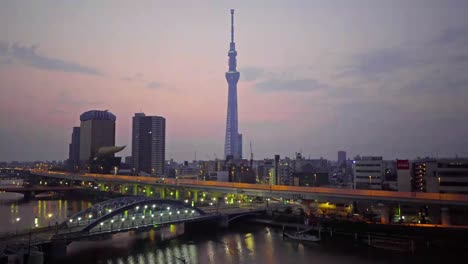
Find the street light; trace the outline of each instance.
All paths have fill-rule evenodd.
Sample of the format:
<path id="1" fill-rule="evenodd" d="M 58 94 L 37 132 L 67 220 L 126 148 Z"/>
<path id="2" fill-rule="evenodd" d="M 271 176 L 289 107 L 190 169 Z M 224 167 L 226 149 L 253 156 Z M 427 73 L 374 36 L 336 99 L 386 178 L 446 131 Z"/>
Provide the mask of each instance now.
<path id="1" fill-rule="evenodd" d="M 15 219 L 17 223 L 22 219 L 18 217 Z M 15 233 L 19 232 L 18 231 L 18 229 L 16 226 L 16 230 Z"/>
<path id="2" fill-rule="evenodd" d="M 53 215 L 54 214 L 50 213 L 48 215 L 49 222 L 48 220 L 48 226 L 50 227 L 51 226 L 50 219 L 50 217 L 51 219 Z"/>

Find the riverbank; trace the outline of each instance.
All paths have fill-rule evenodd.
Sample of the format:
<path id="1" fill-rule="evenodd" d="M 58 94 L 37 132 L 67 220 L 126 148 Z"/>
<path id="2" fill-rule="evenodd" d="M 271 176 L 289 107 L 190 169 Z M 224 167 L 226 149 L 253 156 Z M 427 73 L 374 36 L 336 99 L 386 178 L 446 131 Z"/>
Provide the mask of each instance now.
<path id="1" fill-rule="evenodd" d="M 359 244 L 387 250 L 404 252 L 413 254 L 417 252 L 427 252 L 435 249 L 452 250 L 459 251 L 468 249 L 468 229 L 464 226 L 459 228 L 452 226 L 446 227 L 425 225 L 421 226 L 407 225 L 388 225 L 360 222 L 338 221 L 323 221 L 315 226 L 311 226 L 298 223 L 292 223 L 276 221 L 272 219 L 261 218 L 247 220 L 249 223 L 270 226 L 277 229 L 298 231 L 303 230 L 316 233 L 320 232 L 323 240 L 333 240 L 338 239 L 347 241 L 352 244 Z"/>

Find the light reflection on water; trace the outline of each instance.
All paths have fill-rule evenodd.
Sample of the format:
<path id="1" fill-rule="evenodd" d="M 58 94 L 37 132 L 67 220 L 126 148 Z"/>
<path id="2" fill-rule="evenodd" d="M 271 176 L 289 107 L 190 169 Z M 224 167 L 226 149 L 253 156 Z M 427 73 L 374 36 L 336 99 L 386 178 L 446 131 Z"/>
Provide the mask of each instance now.
<path id="1" fill-rule="evenodd" d="M 58 263 L 79 263 L 139 264 L 146 263 L 220 263 L 224 264 L 237 263 L 292 263 L 296 264 L 309 263 L 345 264 L 362 263 L 411 263 L 405 255 L 400 256 L 392 252 L 384 254 L 370 254 L 368 249 L 356 249 L 351 243 L 344 246 L 324 243 L 316 244 L 303 244 L 287 240 L 283 240 L 282 231 L 275 228 L 247 225 L 231 228 L 227 231 L 209 232 L 178 237 L 184 232 L 184 225 L 173 225 L 163 229 L 140 233 L 131 232 L 116 234 L 106 240 L 73 242 L 68 247 L 67 257 Z M 22 195 L 2 193 L 0 199 L 0 232 L 14 231 L 16 229 L 30 228 L 34 222 L 34 218 L 38 217 L 41 226 L 63 221 L 69 216 L 90 206 L 90 202 L 82 200 L 34 200 L 26 201 L 22 199 Z M 424 263 L 437 263 L 438 259 L 431 260 Z M 15 221 L 19 217 L 21 221 Z"/>
<path id="2" fill-rule="evenodd" d="M 226 264 L 233 263 L 291 263 L 298 264 L 315 262 L 316 263 L 345 264 L 354 263 L 374 263 L 374 261 L 346 253 L 328 252 L 319 245 L 304 245 L 293 241 L 283 240 L 281 230 L 276 230 L 259 226 L 210 234 L 188 235 L 175 238 L 169 241 L 161 241 L 162 233 L 170 233 L 174 227 L 155 231 L 156 243 L 151 243 L 149 232 L 145 233 L 131 233 L 116 235 L 106 240 L 93 242 L 73 242 L 68 249 L 68 257 L 62 262 L 73 263 L 106 263 L 113 264 L 168 263 L 221 263 Z M 108 252 L 122 252 L 122 257 L 113 253 L 109 254 Z M 175 229 L 183 228 L 180 224 Z"/>
<path id="3" fill-rule="evenodd" d="M 25 200 L 22 194 L 10 193 L 0 193 L 0 221 L 0 233 L 5 233 L 26 230 L 35 227 L 36 216 L 38 227 L 51 226 L 64 221 L 71 215 L 89 207 L 92 205 L 89 201 L 79 200 L 39 200 L 33 199 L 29 200 Z"/>

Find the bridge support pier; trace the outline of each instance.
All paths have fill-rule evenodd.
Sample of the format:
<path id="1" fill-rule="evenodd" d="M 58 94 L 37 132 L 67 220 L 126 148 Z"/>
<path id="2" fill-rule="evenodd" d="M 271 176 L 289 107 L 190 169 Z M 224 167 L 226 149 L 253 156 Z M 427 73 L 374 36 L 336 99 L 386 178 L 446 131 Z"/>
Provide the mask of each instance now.
<path id="1" fill-rule="evenodd" d="M 381 218 L 381 223 L 384 224 L 389 224 L 390 222 L 390 209 L 388 205 L 382 205 L 380 206 Z"/>
<path id="2" fill-rule="evenodd" d="M 47 244 L 43 247 L 44 253 L 47 257 L 49 257 L 53 259 L 64 257 L 66 256 L 67 248 L 67 243 L 65 239 L 56 239 L 58 240 L 54 240 Z"/>
<path id="3" fill-rule="evenodd" d="M 178 200 L 179 200 L 179 189 L 176 189 L 175 192 L 175 199 Z"/>
<path id="4" fill-rule="evenodd" d="M 192 191 L 191 191 L 193 195 L 193 200 L 194 202 L 198 202 L 198 190 L 194 190 Z"/>
<path id="5" fill-rule="evenodd" d="M 219 216 L 218 222 L 218 226 L 224 228 L 228 228 L 229 226 L 229 216 L 225 214 L 223 214 Z"/>
<path id="6" fill-rule="evenodd" d="M 160 190 L 160 197 L 161 199 L 165 199 L 166 194 L 165 196 L 165 194 L 166 192 L 164 187 L 163 186 Z"/>
<path id="7" fill-rule="evenodd" d="M 135 184 L 133 186 L 133 195 L 136 195 L 134 196 L 138 195 L 138 186 L 139 185 Z"/>
<path id="8" fill-rule="evenodd" d="M 447 207 L 442 207 L 441 210 L 441 225 L 446 226 L 451 225 L 451 222 L 449 208 Z"/>
<path id="9" fill-rule="evenodd" d="M 27 199 L 27 200 L 32 198 L 33 196 L 34 198 L 35 192 L 33 191 L 28 191 L 24 193 L 24 198 Z"/>
<path id="10" fill-rule="evenodd" d="M 153 196 L 152 195 L 152 190 L 150 186 L 148 185 L 146 186 L 145 187 L 145 193 L 147 197 Z"/>

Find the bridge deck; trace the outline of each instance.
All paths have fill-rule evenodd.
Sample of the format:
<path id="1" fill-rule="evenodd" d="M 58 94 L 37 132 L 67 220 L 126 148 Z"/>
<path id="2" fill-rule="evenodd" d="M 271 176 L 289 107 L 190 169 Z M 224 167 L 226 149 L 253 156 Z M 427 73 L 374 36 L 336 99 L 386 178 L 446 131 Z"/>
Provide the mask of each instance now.
<path id="1" fill-rule="evenodd" d="M 84 220 L 72 223 L 65 227 L 57 228 L 53 227 L 31 233 L 31 245 L 38 245 L 49 242 L 55 239 L 60 239 L 75 240 L 93 236 L 97 236 L 122 232 L 138 229 L 143 230 L 154 227 L 156 225 L 164 225 L 207 220 L 217 218 L 220 214 L 229 215 L 237 215 L 245 213 L 261 212 L 266 210 L 263 204 L 253 206 L 222 206 L 217 208 L 217 206 L 201 207 L 207 214 L 194 216 L 186 215 L 168 215 L 160 216 L 156 215 L 152 218 L 142 218 L 142 214 L 131 215 L 135 218 L 129 217 L 122 221 L 111 222 L 107 221 L 102 225 L 100 225 L 89 232 L 83 232 L 83 228 L 90 224 L 90 221 Z M 16 235 L 11 235 L 0 237 L 0 249 L 12 244 L 29 244 L 30 236 L 28 232 Z"/>

